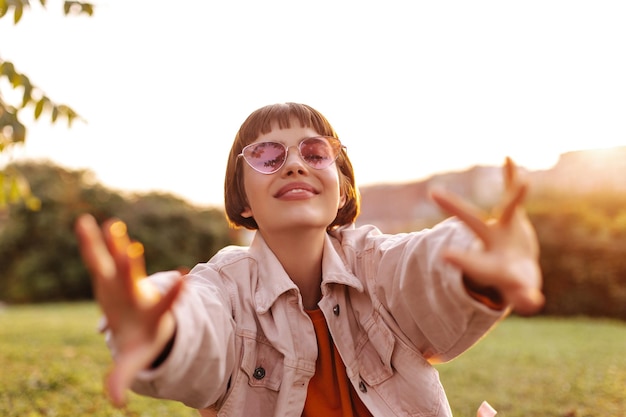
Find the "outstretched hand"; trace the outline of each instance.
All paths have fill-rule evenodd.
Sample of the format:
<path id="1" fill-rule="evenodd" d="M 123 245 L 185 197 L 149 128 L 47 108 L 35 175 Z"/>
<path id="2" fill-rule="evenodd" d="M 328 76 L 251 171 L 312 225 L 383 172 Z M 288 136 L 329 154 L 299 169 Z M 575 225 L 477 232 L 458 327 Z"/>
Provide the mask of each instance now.
<path id="1" fill-rule="evenodd" d="M 433 191 L 431 195 L 435 202 L 444 210 L 464 222 L 477 236 L 477 244 L 468 251 L 449 250 L 444 255 L 445 259 L 461 269 L 466 277 L 477 287 L 496 289 L 506 304 L 511 306 L 518 314 L 529 315 L 538 312 L 544 304 L 544 297 L 541 291 L 542 279 L 539 264 L 539 246 L 535 232 L 521 204 L 526 194 L 527 184 L 520 181 L 517 175 L 517 169 L 511 159 L 507 158 L 503 167 L 505 188 L 503 198 L 492 218 L 475 206 L 452 194 L 442 191 Z"/>
<path id="2" fill-rule="evenodd" d="M 105 316 L 114 341 L 116 351 L 114 364 L 106 380 L 106 389 L 113 404 L 120 407 L 126 403 L 125 394 L 136 374 L 150 365 L 159 355 L 174 335 L 176 325 L 173 317 L 169 311 L 180 293 L 183 281 L 179 279 L 163 296 L 147 279 L 142 244 L 130 240 L 124 223 L 115 219 L 105 222 L 100 230 L 92 215 L 81 215 L 75 225 L 75 229 L 83 259 L 91 274 L 95 296 Z"/>

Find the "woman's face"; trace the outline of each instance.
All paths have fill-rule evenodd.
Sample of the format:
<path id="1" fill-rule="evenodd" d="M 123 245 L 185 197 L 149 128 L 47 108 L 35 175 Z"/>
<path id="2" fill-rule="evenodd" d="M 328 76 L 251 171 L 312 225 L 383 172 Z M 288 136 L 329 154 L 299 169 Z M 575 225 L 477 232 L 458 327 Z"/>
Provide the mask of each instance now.
<path id="1" fill-rule="evenodd" d="M 341 195 L 339 173 L 335 163 L 324 169 L 315 169 L 306 164 L 299 155 L 297 146 L 302 139 L 320 135 L 314 129 L 300 127 L 298 120 L 293 120 L 290 128 L 281 129 L 274 127 L 269 133 L 260 135 L 254 142 L 272 141 L 281 143 L 289 148 L 286 161 L 278 171 L 272 174 L 263 174 L 256 171 L 243 161 L 243 180 L 248 203 L 241 216 L 254 218 L 262 234 L 292 230 L 318 228 L 325 231 L 335 218 L 338 210 L 345 202 L 345 197 Z"/>

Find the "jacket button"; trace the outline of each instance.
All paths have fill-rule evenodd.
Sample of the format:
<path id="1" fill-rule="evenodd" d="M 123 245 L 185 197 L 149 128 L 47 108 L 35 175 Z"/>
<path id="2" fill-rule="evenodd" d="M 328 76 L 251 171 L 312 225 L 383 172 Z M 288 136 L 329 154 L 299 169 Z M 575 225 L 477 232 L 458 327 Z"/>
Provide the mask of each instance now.
<path id="1" fill-rule="evenodd" d="M 359 390 L 364 393 L 368 392 L 367 391 L 367 388 L 364 382 L 361 380 L 359 383 Z"/>
<path id="2" fill-rule="evenodd" d="M 258 380 L 260 380 L 264 378 L 266 373 L 265 369 L 262 367 L 258 367 L 254 370 L 253 375 L 253 377 Z"/>
<path id="3" fill-rule="evenodd" d="M 340 307 L 338 304 L 333 307 L 333 313 L 335 316 L 339 316 L 340 311 Z"/>

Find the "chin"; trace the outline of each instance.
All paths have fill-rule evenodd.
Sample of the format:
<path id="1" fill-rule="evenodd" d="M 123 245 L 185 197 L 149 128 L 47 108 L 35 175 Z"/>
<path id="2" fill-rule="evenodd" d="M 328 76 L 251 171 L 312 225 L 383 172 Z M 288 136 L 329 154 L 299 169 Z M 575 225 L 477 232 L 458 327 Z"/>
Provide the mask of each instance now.
<path id="1" fill-rule="evenodd" d="M 281 216 L 281 222 L 284 226 L 288 228 L 299 229 L 317 229 L 326 230 L 328 226 L 335 218 L 330 219 L 323 217 L 308 216 L 305 212 L 301 212 L 293 215 L 287 215 Z"/>

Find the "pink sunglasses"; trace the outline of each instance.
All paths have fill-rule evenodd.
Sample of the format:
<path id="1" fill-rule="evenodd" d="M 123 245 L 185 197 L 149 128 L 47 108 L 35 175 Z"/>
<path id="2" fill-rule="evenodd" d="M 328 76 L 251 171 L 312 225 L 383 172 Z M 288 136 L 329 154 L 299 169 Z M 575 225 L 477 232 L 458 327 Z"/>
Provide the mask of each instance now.
<path id="1" fill-rule="evenodd" d="M 286 161 L 289 147 L 280 142 L 269 141 L 265 142 L 253 143 L 244 147 L 238 157 L 243 157 L 250 167 L 262 174 L 273 174 L 282 168 Z M 345 148 L 337 138 L 328 136 L 316 136 L 303 139 L 299 142 L 297 146 L 299 154 L 303 161 L 312 168 L 317 169 L 324 169 L 330 166 L 337 158 L 341 150 Z"/>

